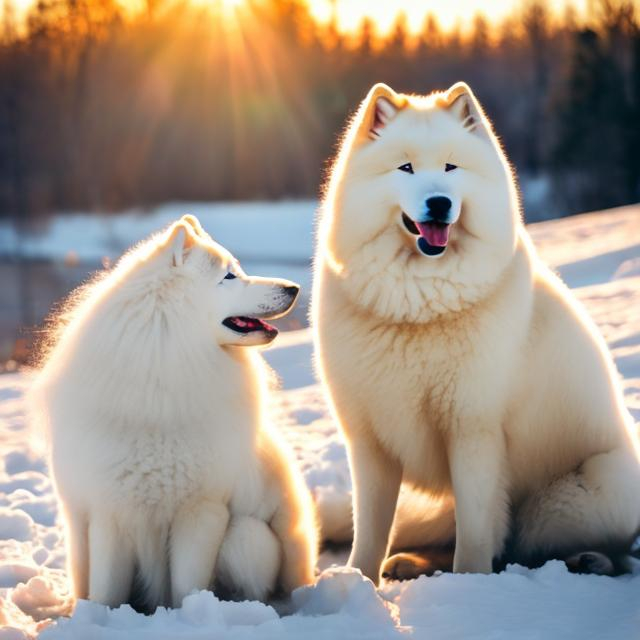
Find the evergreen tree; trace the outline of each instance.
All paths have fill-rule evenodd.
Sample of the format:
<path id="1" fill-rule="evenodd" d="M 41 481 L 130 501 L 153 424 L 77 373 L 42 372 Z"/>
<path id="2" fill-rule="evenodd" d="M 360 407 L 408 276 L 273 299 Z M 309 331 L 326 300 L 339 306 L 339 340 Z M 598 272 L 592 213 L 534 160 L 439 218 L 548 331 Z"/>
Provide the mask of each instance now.
<path id="1" fill-rule="evenodd" d="M 525 117 L 527 124 L 524 143 L 526 150 L 526 163 L 533 174 L 538 174 L 542 169 L 544 113 L 549 84 L 548 33 L 550 19 L 548 4 L 543 0 L 534 0 L 525 6 L 522 22 L 527 42 L 529 65 L 530 69 L 527 96 L 528 107 Z"/>
<path id="2" fill-rule="evenodd" d="M 631 196 L 626 179 L 626 155 L 628 111 L 622 75 L 613 57 L 608 54 L 599 34 L 589 28 L 577 33 L 575 37 L 569 77 L 566 84 L 566 88 L 558 103 L 558 121 L 557 138 L 552 157 L 555 176 L 571 208 L 579 210 L 593 210 L 628 202 Z"/>

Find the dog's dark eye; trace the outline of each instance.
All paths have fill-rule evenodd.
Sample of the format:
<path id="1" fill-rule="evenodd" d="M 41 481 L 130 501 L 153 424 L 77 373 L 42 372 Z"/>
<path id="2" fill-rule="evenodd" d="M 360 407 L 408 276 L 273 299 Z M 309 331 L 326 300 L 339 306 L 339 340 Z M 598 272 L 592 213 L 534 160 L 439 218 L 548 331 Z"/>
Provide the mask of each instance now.
<path id="1" fill-rule="evenodd" d="M 452 164 L 450 163 L 446 163 L 445 166 L 445 172 L 453 171 L 454 170 L 458 168 L 457 165 Z"/>
<path id="2" fill-rule="evenodd" d="M 230 272 L 228 272 L 224 277 L 223 279 L 226 280 L 231 280 L 236 278 L 237 277 L 234 273 Z"/>
<path id="3" fill-rule="evenodd" d="M 414 171 L 411 163 L 409 162 L 397 167 L 398 170 L 412 174 L 414 174 Z"/>

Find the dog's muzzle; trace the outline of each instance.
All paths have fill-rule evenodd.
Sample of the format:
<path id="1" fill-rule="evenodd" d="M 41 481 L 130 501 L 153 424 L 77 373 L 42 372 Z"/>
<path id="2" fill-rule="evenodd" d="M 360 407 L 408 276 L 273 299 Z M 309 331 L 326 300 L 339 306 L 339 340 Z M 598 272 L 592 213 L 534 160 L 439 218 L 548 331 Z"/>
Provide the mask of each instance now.
<path id="1" fill-rule="evenodd" d="M 439 257 L 445 252 L 449 241 L 450 228 L 457 217 L 453 212 L 452 201 L 448 196 L 441 194 L 433 194 L 425 200 L 425 211 L 418 221 L 413 219 L 402 211 L 402 221 L 407 231 L 416 236 L 416 246 L 423 255 L 430 257 Z"/>
<path id="2" fill-rule="evenodd" d="M 403 212 L 402 219 L 404 226 L 412 235 L 416 236 L 416 245 L 419 251 L 424 255 L 430 257 L 437 257 L 443 254 L 447 247 L 449 238 L 450 224 L 448 223 L 432 221 L 422 222 L 416 222 Z"/>

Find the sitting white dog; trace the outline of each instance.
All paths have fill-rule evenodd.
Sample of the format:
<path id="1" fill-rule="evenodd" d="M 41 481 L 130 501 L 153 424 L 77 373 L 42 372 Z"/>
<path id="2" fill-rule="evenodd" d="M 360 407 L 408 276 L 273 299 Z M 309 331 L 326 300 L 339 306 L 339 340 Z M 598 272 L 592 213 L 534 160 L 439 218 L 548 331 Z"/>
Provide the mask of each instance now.
<path id="1" fill-rule="evenodd" d="M 319 369 L 348 448 L 354 487 L 354 545 L 349 563 L 377 582 L 388 550 L 426 550 L 426 559 L 395 557 L 381 571 L 391 577 L 410 577 L 434 569 L 432 550 L 456 546 L 451 568 L 456 572 L 488 572 L 512 561 L 535 567 L 551 558 L 565 559 L 572 570 L 612 574 L 628 569 L 628 551 L 640 528 L 640 443 L 612 359 L 598 330 L 570 292 L 537 255 L 521 219 L 515 177 L 486 116 L 468 85 L 459 82 L 448 90 L 421 97 L 398 94 L 384 84 L 373 86 L 345 135 L 326 192 L 320 216 L 314 271 L 313 316 Z M 401 483 L 418 491 L 420 507 L 396 509 Z"/>
<path id="2" fill-rule="evenodd" d="M 178 607 L 189 592 L 214 585 L 232 596 L 263 600 L 275 593 L 286 593 L 313 580 L 317 546 L 311 498 L 289 452 L 265 420 L 266 365 L 256 350 L 244 347 L 272 342 L 278 331 L 264 320 L 288 313 L 298 295 L 298 286 L 286 280 L 246 277 L 235 259 L 204 232 L 195 218 L 187 215 L 166 230 L 135 247 L 108 273 L 72 295 L 34 387 L 34 404 L 46 421 L 50 435 L 52 471 L 68 524 L 70 568 L 76 595 L 114 607 L 129 601 L 145 611 L 166 603 Z"/>

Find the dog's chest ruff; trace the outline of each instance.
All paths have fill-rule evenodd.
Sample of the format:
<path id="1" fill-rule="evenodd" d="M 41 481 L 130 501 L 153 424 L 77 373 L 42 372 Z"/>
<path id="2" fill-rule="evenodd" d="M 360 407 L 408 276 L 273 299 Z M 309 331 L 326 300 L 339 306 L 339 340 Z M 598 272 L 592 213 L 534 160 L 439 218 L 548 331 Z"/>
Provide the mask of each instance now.
<path id="1" fill-rule="evenodd" d="M 192 450 L 191 443 L 183 441 L 176 437 L 160 437 L 154 434 L 147 438 L 139 438 L 132 446 L 126 458 L 118 465 L 114 467 L 114 477 L 122 497 L 139 506 L 158 507 L 165 505 L 174 505 L 185 499 L 198 488 L 199 481 L 206 473 L 201 446 L 199 454 Z"/>
<path id="2" fill-rule="evenodd" d="M 126 508 L 158 511 L 170 513 L 183 502 L 199 495 L 214 495 L 225 501 L 231 493 L 236 473 L 248 463 L 243 458 L 240 441 L 223 440 L 213 437 L 205 438 L 177 429 L 171 432 L 139 431 L 121 446 L 111 448 L 109 457 L 102 467 L 102 485 L 108 492 L 107 496 L 116 504 Z"/>
<path id="3" fill-rule="evenodd" d="M 350 326 L 349 319 L 343 316 L 341 321 L 325 320 L 333 335 L 323 348 L 329 350 L 324 360 L 328 383 L 341 406 L 350 405 L 378 442 L 394 457 L 403 461 L 406 480 L 443 490 L 450 483 L 445 440 L 452 423 L 457 422 L 457 401 L 461 375 L 456 364 L 467 350 L 468 338 L 465 334 L 454 335 L 448 331 L 418 329 L 410 324 L 379 327 L 366 327 L 358 323 L 359 329 Z M 346 416 L 352 413 L 348 408 L 342 425 L 348 436 L 352 426 Z M 367 407 L 365 418 L 362 412 L 362 407 Z"/>

